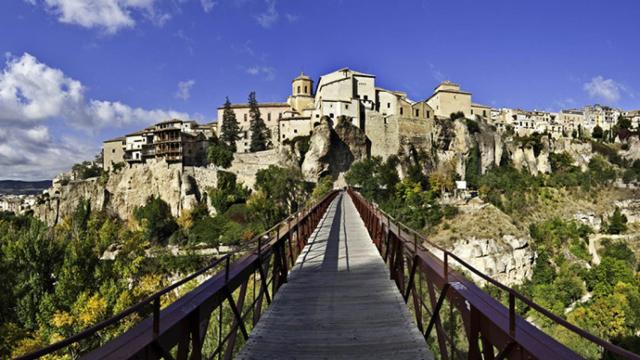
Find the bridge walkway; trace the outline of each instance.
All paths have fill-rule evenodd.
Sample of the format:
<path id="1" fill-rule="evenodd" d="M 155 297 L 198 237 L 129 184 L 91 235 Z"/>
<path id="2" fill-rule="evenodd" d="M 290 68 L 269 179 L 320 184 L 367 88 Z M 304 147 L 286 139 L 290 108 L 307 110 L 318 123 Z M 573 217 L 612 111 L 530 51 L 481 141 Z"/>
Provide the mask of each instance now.
<path id="1" fill-rule="evenodd" d="M 333 202 L 310 238 L 289 275 L 288 282 L 279 290 L 272 304 L 251 333 L 247 342 L 237 358 L 245 359 L 432 359 L 433 355 L 428 351 L 424 338 L 417 328 L 395 284 L 392 280 L 349 195 L 341 194 Z"/>

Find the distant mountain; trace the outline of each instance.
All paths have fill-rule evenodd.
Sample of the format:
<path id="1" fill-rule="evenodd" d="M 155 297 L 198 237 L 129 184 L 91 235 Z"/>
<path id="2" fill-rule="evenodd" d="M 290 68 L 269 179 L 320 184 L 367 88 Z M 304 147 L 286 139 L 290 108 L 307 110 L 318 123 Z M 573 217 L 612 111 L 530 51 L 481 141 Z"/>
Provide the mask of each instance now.
<path id="1" fill-rule="evenodd" d="M 33 181 L 6 180 L 5 180 L 0 180 L 0 194 L 36 194 L 40 193 L 51 186 L 52 182 L 51 180 Z"/>

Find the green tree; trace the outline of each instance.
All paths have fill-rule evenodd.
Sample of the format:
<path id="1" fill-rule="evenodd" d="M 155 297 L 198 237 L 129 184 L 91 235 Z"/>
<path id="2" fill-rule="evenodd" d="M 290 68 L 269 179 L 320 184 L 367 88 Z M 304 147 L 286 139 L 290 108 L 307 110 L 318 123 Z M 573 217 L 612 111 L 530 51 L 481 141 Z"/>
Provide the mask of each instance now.
<path id="1" fill-rule="evenodd" d="M 234 150 L 228 145 L 222 142 L 215 141 L 209 145 L 208 150 L 208 160 L 217 166 L 225 169 L 230 167 L 234 157 Z"/>
<path id="2" fill-rule="evenodd" d="M 612 215 L 608 218 L 608 222 L 606 230 L 610 234 L 621 234 L 627 230 L 627 218 L 621 211 L 619 207 L 616 207 Z"/>
<path id="3" fill-rule="evenodd" d="M 604 132 L 602 128 L 598 125 L 596 125 L 593 130 L 592 133 L 592 138 L 597 139 L 603 139 L 604 135 Z"/>
<path id="4" fill-rule="evenodd" d="M 168 239 L 171 234 L 179 228 L 171 212 L 169 205 L 164 201 L 158 197 L 153 196 L 149 198 L 144 206 L 136 208 L 134 212 L 134 216 L 144 229 L 146 237 L 149 240 L 156 243 L 161 243 Z"/>
<path id="5" fill-rule="evenodd" d="M 308 204 L 312 204 L 319 200 L 328 193 L 333 190 L 334 183 L 333 179 L 329 176 L 324 176 L 318 181 L 311 194 Z"/>
<path id="6" fill-rule="evenodd" d="M 240 138 L 239 134 L 240 132 L 240 127 L 235 114 L 231 107 L 231 104 L 227 96 L 224 106 L 222 123 L 221 127 L 220 140 L 226 144 L 232 152 L 237 151 L 236 143 Z"/>
<path id="7" fill-rule="evenodd" d="M 465 179 L 469 188 L 477 189 L 479 185 L 479 180 L 481 173 L 481 156 L 480 151 L 478 146 L 474 146 L 470 151 L 469 156 L 466 161 Z"/>
<path id="8" fill-rule="evenodd" d="M 234 173 L 220 171 L 218 174 L 218 183 L 216 188 L 209 191 L 209 200 L 218 213 L 221 214 L 225 212 L 231 205 L 243 202 L 247 199 L 250 191 L 241 184 L 238 184 Z"/>
<path id="9" fill-rule="evenodd" d="M 45 224 L 35 219 L 30 219 L 24 228 L 19 229 L 12 241 L 3 246 L 2 250 L 16 275 L 14 282 L 13 295 L 16 299 L 15 312 L 21 323 L 28 329 L 35 329 L 37 325 L 36 319 L 41 301 L 47 293 L 52 293 L 54 289 L 55 277 L 63 258 L 64 246 L 54 237 L 53 232 L 49 230 Z"/>
<path id="10" fill-rule="evenodd" d="M 262 120 L 256 97 L 255 92 L 251 92 L 249 96 L 250 129 L 251 135 L 250 151 L 253 152 L 266 150 L 269 144 L 270 132 L 266 126 L 263 119 Z"/>
<path id="11" fill-rule="evenodd" d="M 298 168 L 285 168 L 273 165 L 271 165 L 266 169 L 259 170 L 256 174 L 256 189 L 264 193 L 268 199 L 272 200 L 275 205 L 280 211 L 283 217 L 288 213 L 295 211 L 304 203 L 308 194 L 302 174 Z"/>
<path id="12" fill-rule="evenodd" d="M 620 116 L 616 124 L 617 129 L 622 130 L 620 129 L 624 129 L 626 130 L 631 129 L 631 121 L 629 118 L 622 116 Z"/>

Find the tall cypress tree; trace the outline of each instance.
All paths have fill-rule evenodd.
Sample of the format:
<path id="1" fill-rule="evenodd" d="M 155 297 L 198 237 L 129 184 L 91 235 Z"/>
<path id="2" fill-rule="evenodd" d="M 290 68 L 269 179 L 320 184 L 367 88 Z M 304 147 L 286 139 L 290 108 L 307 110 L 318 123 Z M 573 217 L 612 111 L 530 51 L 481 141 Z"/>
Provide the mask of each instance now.
<path id="1" fill-rule="evenodd" d="M 266 150 L 267 148 L 270 133 L 266 126 L 263 119 L 262 119 L 254 91 L 249 94 L 249 102 L 250 126 L 251 136 L 250 151 L 253 152 Z"/>
<path id="2" fill-rule="evenodd" d="M 240 139 L 239 132 L 240 134 L 240 127 L 236 117 L 235 112 L 231 108 L 231 104 L 227 96 L 224 107 L 220 138 L 224 143 L 228 145 L 230 150 L 234 152 L 237 150 L 236 141 Z"/>

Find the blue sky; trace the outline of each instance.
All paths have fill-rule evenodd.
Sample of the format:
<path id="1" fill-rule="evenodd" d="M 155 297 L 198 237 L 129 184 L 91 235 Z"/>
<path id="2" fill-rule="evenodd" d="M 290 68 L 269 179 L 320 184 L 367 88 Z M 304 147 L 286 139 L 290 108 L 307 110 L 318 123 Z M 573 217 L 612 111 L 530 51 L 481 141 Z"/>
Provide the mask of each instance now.
<path id="1" fill-rule="evenodd" d="M 497 107 L 556 110 L 593 103 L 603 103 L 628 109 L 640 107 L 640 1 L 563 1 L 463 0 L 459 1 L 157 0 L 3 0 L 0 5 L 0 56 L 4 56 L 0 78 L 0 178 L 49 179 L 75 162 L 94 157 L 102 140 L 137 129 L 168 116 L 184 116 L 207 122 L 215 119 L 216 109 L 227 95 L 235 102 L 244 102 L 250 90 L 255 90 L 260 101 L 282 101 L 290 93 L 290 80 L 302 71 L 316 79 L 322 74 L 345 66 L 377 75 L 378 86 L 405 91 L 415 100 L 427 98 L 440 80 L 453 80 L 474 94 L 474 101 Z"/>

